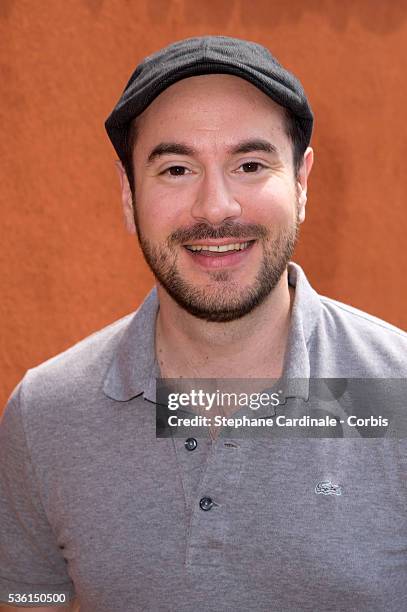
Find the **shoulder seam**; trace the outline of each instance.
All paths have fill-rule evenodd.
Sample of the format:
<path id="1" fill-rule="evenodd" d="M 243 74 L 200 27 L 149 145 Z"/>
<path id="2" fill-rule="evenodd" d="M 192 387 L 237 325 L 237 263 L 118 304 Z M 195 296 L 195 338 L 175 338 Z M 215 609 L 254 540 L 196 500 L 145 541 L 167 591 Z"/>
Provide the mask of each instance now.
<path id="1" fill-rule="evenodd" d="M 36 370 L 45 364 L 49 364 L 55 361 L 64 356 L 68 353 L 72 352 L 72 353 L 76 350 L 80 350 L 81 346 L 88 342 L 92 339 L 96 339 L 98 335 L 101 335 L 108 330 L 113 330 L 127 319 L 130 321 L 132 316 L 134 316 L 135 312 L 132 312 L 119 319 L 100 329 L 99 329 L 80 339 L 76 342 L 65 349 L 52 356 L 38 364 L 28 368 L 26 374 Z"/>
<path id="2" fill-rule="evenodd" d="M 109 329 L 113 328 L 121 323 L 126 319 L 134 315 L 136 311 L 134 311 L 130 313 L 113 322 L 100 329 L 94 331 L 83 338 L 77 341 L 72 347 L 68 347 L 68 350 L 76 345 L 84 341 L 100 334 L 101 334 Z"/>
<path id="3" fill-rule="evenodd" d="M 367 321 L 377 326 L 395 334 L 405 339 L 406 339 L 407 333 L 389 323 L 384 322 L 382 324 L 379 319 L 373 315 L 365 314 L 367 315 L 362 314 L 362 311 L 354 312 L 354 307 L 343 304 L 331 298 L 324 296 L 319 296 L 322 302 L 333 303 L 335 306 L 349 314 L 359 318 Z"/>

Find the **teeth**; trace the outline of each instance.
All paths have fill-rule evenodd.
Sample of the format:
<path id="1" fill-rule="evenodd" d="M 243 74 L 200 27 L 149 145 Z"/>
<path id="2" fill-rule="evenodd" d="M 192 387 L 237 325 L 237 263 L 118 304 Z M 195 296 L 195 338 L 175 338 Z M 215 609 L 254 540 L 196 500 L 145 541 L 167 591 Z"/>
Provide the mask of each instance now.
<path id="1" fill-rule="evenodd" d="M 245 242 L 243 243 L 238 243 L 223 245 L 214 246 L 204 245 L 186 245 L 186 249 L 187 248 L 192 251 L 203 251 L 201 250 L 216 252 L 224 252 L 234 250 L 241 250 L 246 249 L 250 242 Z"/>

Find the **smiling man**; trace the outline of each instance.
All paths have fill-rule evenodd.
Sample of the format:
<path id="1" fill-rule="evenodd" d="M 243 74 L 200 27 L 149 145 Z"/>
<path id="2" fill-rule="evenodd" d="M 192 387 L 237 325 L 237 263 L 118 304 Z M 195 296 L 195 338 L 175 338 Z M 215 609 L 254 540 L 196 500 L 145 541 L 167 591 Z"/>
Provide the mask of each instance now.
<path id="1" fill-rule="evenodd" d="M 300 223 L 304 220 L 307 179 L 312 163 L 312 150 L 301 151 L 301 164 L 295 165 L 293 145 L 289 136 L 290 122 L 286 110 L 245 79 L 227 74 L 196 75 L 176 82 L 163 91 L 134 122 L 133 177 L 130 184 L 122 164 L 118 164 L 122 187 L 123 203 L 129 229 L 137 232 L 145 258 L 159 281 L 157 290 L 161 307 L 157 323 L 157 344 L 162 374 L 185 377 L 221 375 L 266 377 L 280 375 L 288 326 L 291 294 L 287 280 L 287 264 L 292 255 Z M 227 353 L 236 354 L 236 333 L 246 357 L 237 361 Z M 270 335 L 265 343 L 264 317 L 269 319 Z M 230 323 L 224 327 L 204 323 Z"/>
<path id="2" fill-rule="evenodd" d="M 138 238 L 145 257 L 158 282 L 138 310 L 28 372 L 11 396 L 0 425 L 0 602 L 28 606 L 44 593 L 53 609 L 77 595 L 81 612 L 192 611 L 196 609 L 291 612 L 295 610 L 376 612 L 405 610 L 407 595 L 406 444 L 398 421 L 373 415 L 366 423 L 391 423 L 394 436 L 385 439 L 388 430 L 368 430 L 346 419 L 349 410 L 372 409 L 371 397 L 384 399 L 379 408 L 392 412 L 388 394 L 383 396 L 382 380 L 406 378 L 407 334 L 385 322 L 316 293 L 292 257 L 305 212 L 308 177 L 314 160 L 310 144 L 313 116 L 301 83 L 262 46 L 251 42 L 223 37 L 201 37 L 178 42 L 146 58 L 135 70 L 105 126 L 115 149 L 126 225 Z M 274 388 L 273 402 L 261 403 L 257 393 L 255 419 L 239 416 L 253 428 L 247 436 L 228 431 L 228 426 L 205 426 L 212 419 L 206 407 L 196 420 L 205 425 L 204 435 L 197 436 L 194 429 L 171 430 L 161 437 L 156 379 L 226 381 L 235 392 L 245 380 L 248 387 Z M 280 421 L 289 432 L 273 437 L 253 434 L 253 429 L 266 423 L 275 431 Z M 182 405 L 186 423 L 192 422 L 190 406 L 206 394 L 197 387 Z M 369 402 L 350 381 L 354 380 L 369 381 Z M 325 429 L 322 435 L 307 427 L 312 422 Z M 242 412 L 238 403 L 221 414 Z M 325 387 L 314 383 L 328 378 Z"/>
<path id="3" fill-rule="evenodd" d="M 279 283 L 280 300 L 288 285 L 285 277 L 281 279 L 294 248 L 299 223 L 304 219 L 306 181 L 312 162 L 312 150 L 308 149 L 298 174 L 294 168 L 292 144 L 287 133 L 288 120 L 283 109 L 250 83 L 236 76 L 212 74 L 192 77 L 175 83 L 154 100 L 136 121 L 138 135 L 134 149 L 135 188 L 132 194 L 125 173 L 121 170 L 124 206 L 131 226 L 134 211 L 139 240 L 147 261 L 158 279 L 160 301 L 168 294 L 180 307 L 178 315 L 183 316 L 184 311 L 209 322 L 230 322 L 249 314 L 266 300 Z M 242 119 L 236 124 L 236 115 Z M 167 308 L 172 308 L 168 299 Z"/>

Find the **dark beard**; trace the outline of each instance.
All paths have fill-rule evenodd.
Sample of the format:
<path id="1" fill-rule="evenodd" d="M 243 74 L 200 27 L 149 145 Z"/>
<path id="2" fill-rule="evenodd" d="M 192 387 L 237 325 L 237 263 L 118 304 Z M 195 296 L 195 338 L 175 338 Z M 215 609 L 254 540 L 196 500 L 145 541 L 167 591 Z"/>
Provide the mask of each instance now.
<path id="1" fill-rule="evenodd" d="M 278 283 L 292 256 L 299 233 L 298 216 L 295 223 L 290 229 L 283 231 L 273 240 L 267 239 L 268 232 L 264 227 L 256 225 L 243 225 L 227 222 L 217 229 L 201 223 L 190 229 L 177 230 L 168 239 L 166 248 L 153 246 L 140 231 L 136 220 L 136 226 L 141 248 L 147 263 L 158 281 L 178 305 L 194 316 L 210 322 L 227 322 L 236 320 L 250 313 L 266 299 Z M 259 244 L 263 243 L 263 260 L 259 271 L 252 285 L 241 290 L 239 284 L 229 280 L 232 274 L 227 270 L 214 271 L 207 273 L 212 282 L 209 289 L 195 287 L 187 283 L 180 275 L 177 269 L 177 261 L 176 246 L 194 240 L 209 238 L 217 239 L 226 237 L 239 238 L 256 237 Z M 214 291 L 213 286 L 219 282 L 219 288 Z"/>

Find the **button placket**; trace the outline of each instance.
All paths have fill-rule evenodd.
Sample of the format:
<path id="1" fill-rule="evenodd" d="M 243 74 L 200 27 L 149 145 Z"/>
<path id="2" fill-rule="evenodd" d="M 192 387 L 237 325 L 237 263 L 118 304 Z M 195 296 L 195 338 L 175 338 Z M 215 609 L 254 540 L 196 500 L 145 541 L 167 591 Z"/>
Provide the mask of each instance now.
<path id="1" fill-rule="evenodd" d="M 205 467 L 207 458 L 210 451 L 210 442 L 208 438 L 194 438 L 197 444 L 193 451 L 189 450 L 186 445 L 186 441 L 190 438 L 179 438 L 173 437 L 173 442 L 177 458 L 179 479 L 181 480 L 184 493 L 186 510 L 187 516 L 189 521 L 192 508 Z"/>
<path id="2" fill-rule="evenodd" d="M 225 537 L 229 526 L 230 515 L 239 482 L 245 455 L 245 443 L 219 438 L 213 444 L 207 463 L 205 473 L 198 491 L 193 501 L 192 516 L 187 546 L 186 565 L 220 565 L 222 561 Z"/>

